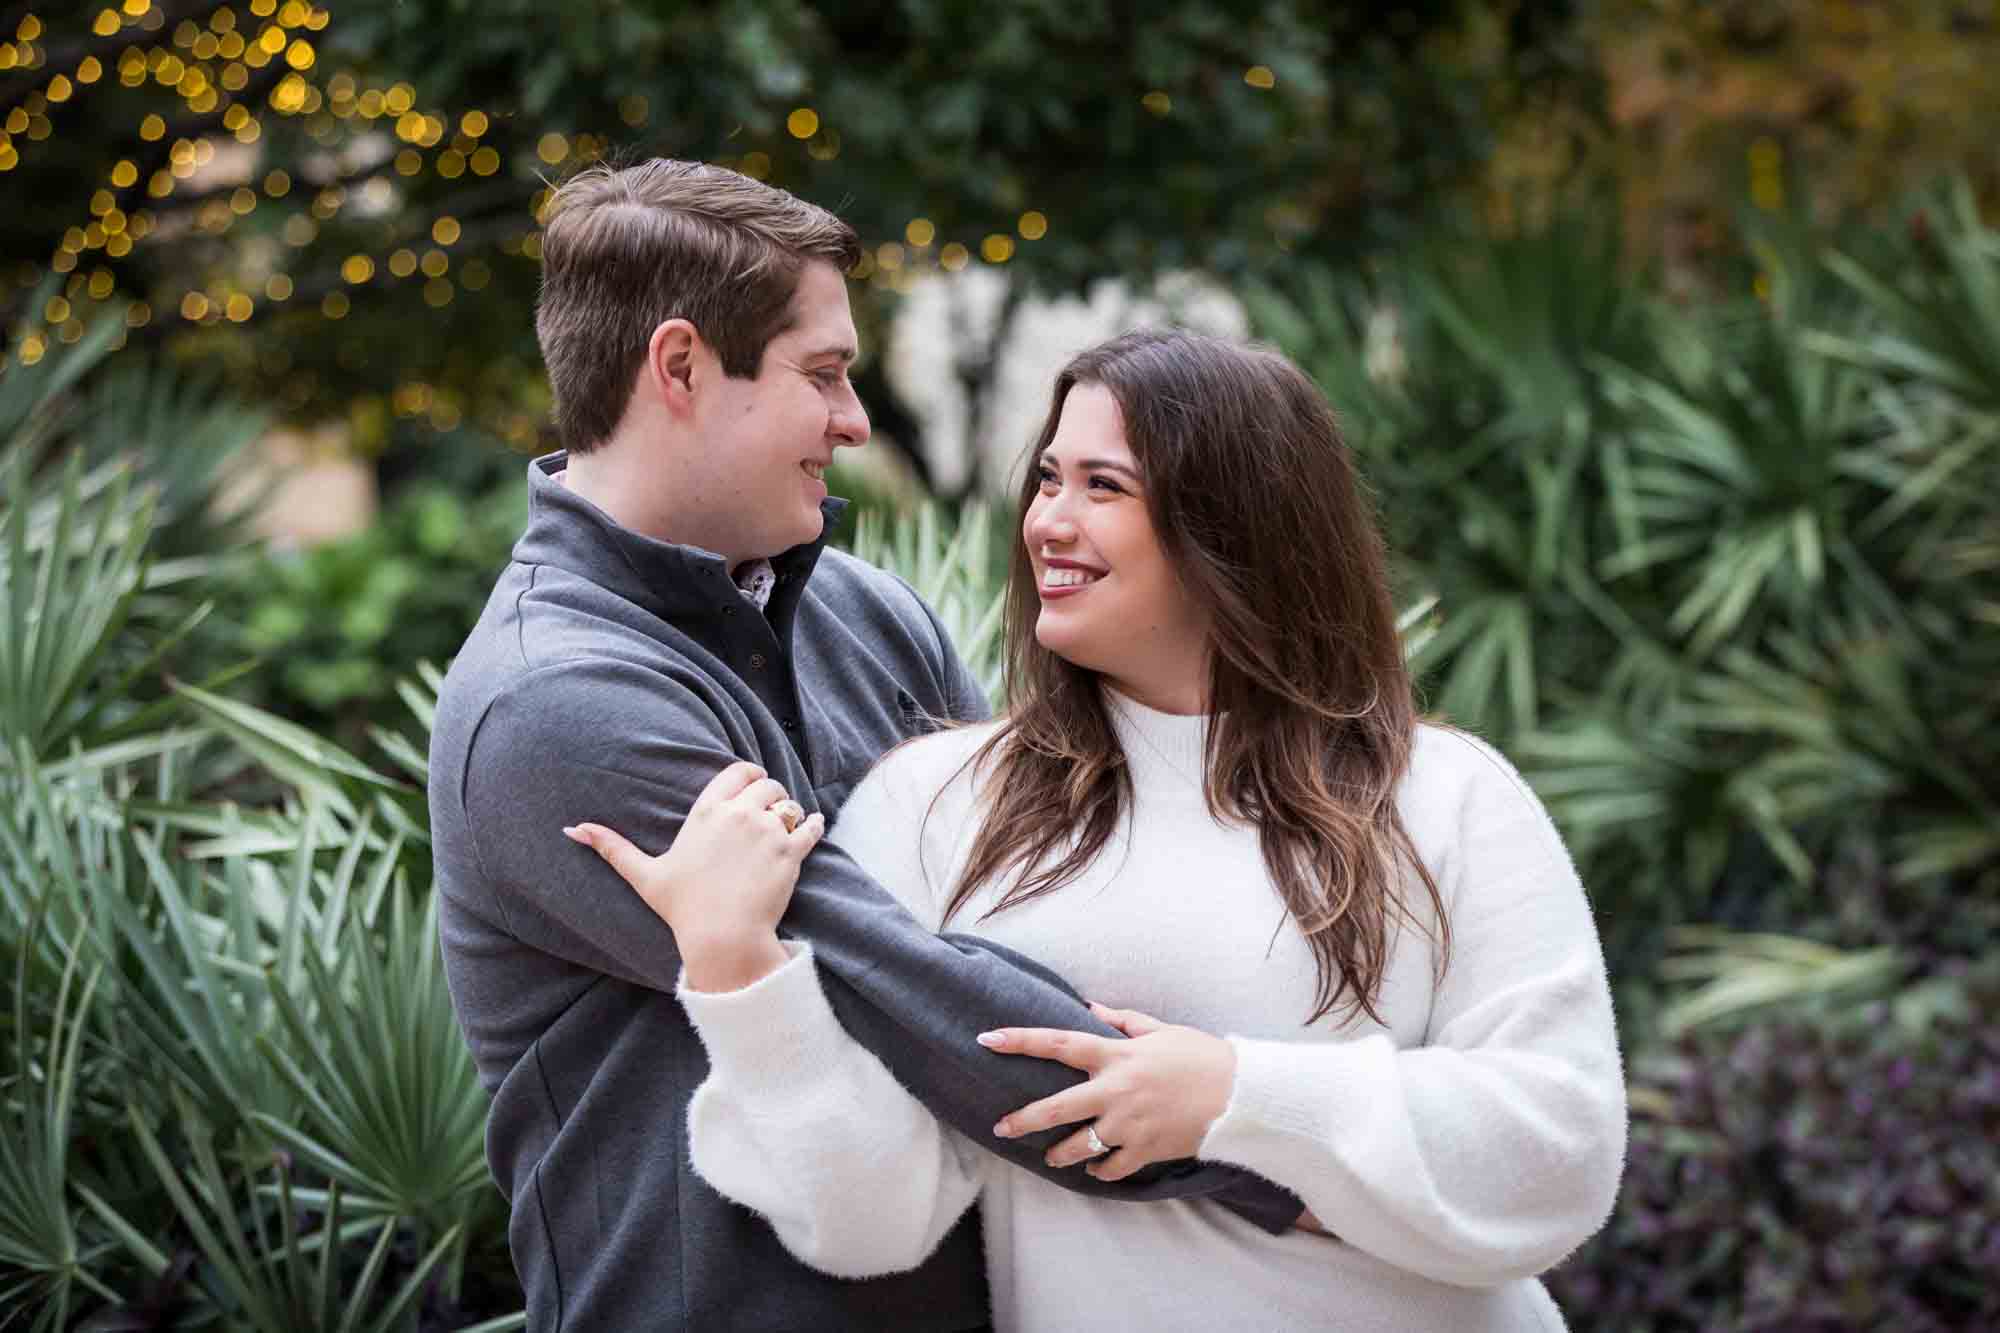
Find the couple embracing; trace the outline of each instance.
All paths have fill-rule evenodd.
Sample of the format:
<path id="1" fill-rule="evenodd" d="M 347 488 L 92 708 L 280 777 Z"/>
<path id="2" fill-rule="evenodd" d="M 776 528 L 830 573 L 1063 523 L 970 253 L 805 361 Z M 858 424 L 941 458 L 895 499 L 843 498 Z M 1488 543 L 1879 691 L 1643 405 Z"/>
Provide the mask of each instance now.
<path id="1" fill-rule="evenodd" d="M 860 256 L 856 233 L 830 213 L 739 174 L 657 159 L 585 172 L 558 189 L 547 224 L 537 325 L 566 451 L 530 465 L 530 524 L 447 679 L 435 718 L 430 789 L 443 952 L 459 1017 L 493 1099 L 487 1141 L 533 1330 L 1557 1330 L 1562 1318 L 1536 1278 L 1599 1227 L 1614 1200 L 1625 1141 L 1624 1092 L 1604 964 L 1587 901 L 1554 826 L 1505 759 L 1466 733 L 1419 720 L 1396 631 L 1381 539 L 1328 403 L 1275 352 L 1181 332 L 1129 333 L 1070 361 L 1026 463 L 1006 618 L 1007 712 L 997 718 L 922 599 L 897 578 L 829 548 L 825 465 L 870 432 L 847 372 L 858 350 L 843 274 Z"/>

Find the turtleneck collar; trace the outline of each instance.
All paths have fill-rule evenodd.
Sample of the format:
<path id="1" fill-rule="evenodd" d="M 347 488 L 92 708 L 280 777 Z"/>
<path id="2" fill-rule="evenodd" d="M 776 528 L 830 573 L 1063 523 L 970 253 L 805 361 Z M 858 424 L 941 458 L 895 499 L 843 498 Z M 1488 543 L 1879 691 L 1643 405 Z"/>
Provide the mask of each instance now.
<path id="1" fill-rule="evenodd" d="M 515 547 L 515 559 L 525 563 L 550 565 L 578 575 L 669 621 L 709 612 L 723 599 L 741 600 L 722 556 L 695 546 L 659 541 L 621 526 L 606 513 L 554 478 L 566 465 L 566 451 L 538 457 L 528 467 L 530 506 L 527 528 Z M 825 523 L 820 537 L 771 558 L 778 581 L 766 611 L 775 625 L 788 620 L 806 581 L 847 502 L 831 496 L 820 504 Z"/>
<path id="2" fill-rule="evenodd" d="M 1207 714 L 1172 714 L 1150 708 L 1106 685 L 1099 687 L 1136 788 L 1193 788 L 1198 791 L 1203 787 L 1206 737 L 1209 719 Z"/>

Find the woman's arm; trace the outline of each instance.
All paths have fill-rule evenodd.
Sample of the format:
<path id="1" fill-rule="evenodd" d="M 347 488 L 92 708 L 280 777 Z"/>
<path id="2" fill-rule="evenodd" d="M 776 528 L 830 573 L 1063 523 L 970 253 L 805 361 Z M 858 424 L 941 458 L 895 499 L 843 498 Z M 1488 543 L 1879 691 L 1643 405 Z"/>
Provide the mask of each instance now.
<path id="1" fill-rule="evenodd" d="M 898 1084 L 878 1059 L 846 1035 L 825 998 L 809 947 L 793 944 L 791 960 L 745 989 L 722 993 L 695 992 L 684 982 L 678 993 L 710 1056 L 710 1073 L 695 1094 L 687 1115 L 693 1167 L 715 1190 L 763 1215 L 788 1251 L 812 1268 L 855 1279 L 911 1269 L 928 1257 L 979 1192 L 982 1160 L 993 1160 L 944 1127 Z"/>
<path id="2" fill-rule="evenodd" d="M 718 1192 L 763 1214 L 789 1252 L 812 1267 L 842 1277 L 864 1277 L 912 1269 L 933 1251 L 979 1191 L 976 1155 L 899 1085 L 880 1060 L 845 1033 L 824 994 L 809 945 L 781 942 L 774 931 L 804 859 L 825 824 L 816 813 L 794 832 L 772 811 L 787 793 L 752 765 L 738 763 L 717 776 L 695 804 L 679 837 L 666 853 L 650 858 L 614 831 L 589 823 L 565 831 L 603 856 L 674 931 L 684 965 L 676 993 L 707 1049 L 711 1069 L 689 1104 L 689 1140 L 694 1167 Z"/>
<path id="3" fill-rule="evenodd" d="M 1214 1038 L 1132 1014 L 1105 1014 L 1135 1039 L 1120 1044 L 1040 1031 L 1000 1033 L 996 1049 L 1046 1057 L 1059 1036 L 1092 1081 L 1007 1116 L 1008 1128 L 1029 1132 L 1095 1115 L 1105 1141 L 1122 1150 L 1090 1169 L 1112 1176 L 1197 1141 L 1202 1158 L 1242 1165 L 1297 1192 L 1321 1227 L 1389 1263 L 1440 1281 L 1483 1286 L 1539 1273 L 1559 1261 L 1599 1227 L 1615 1202 L 1626 1137 L 1625 1099 L 1607 978 L 1588 903 L 1552 824 L 1518 777 L 1484 746 L 1450 735 L 1467 772 L 1439 881 L 1451 912 L 1452 952 L 1423 1046 L 1399 1050 L 1386 1034 L 1333 1043 L 1227 1039 L 1228 1057 Z M 1081 1156 L 1080 1133 L 1053 1150 L 1059 1161 Z"/>

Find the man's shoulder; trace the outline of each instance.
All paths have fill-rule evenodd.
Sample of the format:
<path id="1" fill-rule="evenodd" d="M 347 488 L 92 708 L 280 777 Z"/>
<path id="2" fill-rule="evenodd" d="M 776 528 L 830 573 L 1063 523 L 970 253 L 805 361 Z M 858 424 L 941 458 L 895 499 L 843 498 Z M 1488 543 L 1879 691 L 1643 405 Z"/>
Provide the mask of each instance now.
<path id="1" fill-rule="evenodd" d="M 930 611 L 914 588 L 902 577 L 845 551 L 829 547 L 821 553 L 808 589 L 843 619 L 855 616 L 887 616 L 902 626 L 926 634 L 932 633 Z"/>

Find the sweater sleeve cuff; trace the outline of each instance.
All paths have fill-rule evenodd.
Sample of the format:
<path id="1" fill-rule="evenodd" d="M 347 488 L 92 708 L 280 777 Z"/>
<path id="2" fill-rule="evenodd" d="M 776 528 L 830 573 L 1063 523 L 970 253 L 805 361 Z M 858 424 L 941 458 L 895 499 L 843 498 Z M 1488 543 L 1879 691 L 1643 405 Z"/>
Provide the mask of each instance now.
<path id="1" fill-rule="evenodd" d="M 798 1069 L 819 1063 L 842 1039 L 842 1031 L 822 990 L 810 946 L 796 941 L 783 941 L 791 959 L 749 986 L 729 992 L 702 992 L 690 988 L 683 973 L 675 993 L 702 1040 L 714 1068 L 734 1078 L 755 1081 L 796 1078 Z"/>
<path id="2" fill-rule="evenodd" d="M 1254 1040 L 1229 1036 L 1236 1058 L 1236 1071 L 1229 1102 L 1206 1133 L 1198 1151 L 1200 1158 L 1244 1166 L 1283 1181 L 1283 1168 L 1297 1156 L 1301 1142 L 1323 1142 L 1328 1126 L 1352 1121 L 1345 1100 L 1363 1094 L 1371 1081 L 1367 1072 L 1376 1038 L 1366 1038 L 1343 1047 Z"/>

